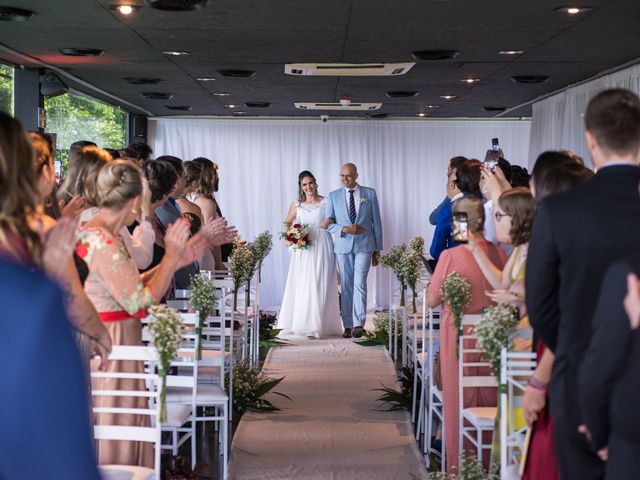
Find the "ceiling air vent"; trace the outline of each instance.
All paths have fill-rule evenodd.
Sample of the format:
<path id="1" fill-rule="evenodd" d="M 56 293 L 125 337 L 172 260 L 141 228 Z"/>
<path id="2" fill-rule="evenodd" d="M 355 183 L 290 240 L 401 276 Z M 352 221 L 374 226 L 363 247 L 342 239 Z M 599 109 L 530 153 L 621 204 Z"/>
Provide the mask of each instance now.
<path id="1" fill-rule="evenodd" d="M 25 21 L 29 19 L 34 16 L 36 12 L 30 10 L 14 7 L 4 6 L 0 6 L 0 21 L 15 22 L 20 22 Z"/>
<path id="2" fill-rule="evenodd" d="M 406 98 L 415 97 L 419 95 L 419 92 L 415 91 L 389 91 L 385 92 L 386 97 L 395 98 Z"/>
<path id="3" fill-rule="evenodd" d="M 141 95 L 146 98 L 148 99 L 152 99 L 159 100 L 161 99 L 166 100 L 171 99 L 175 96 L 174 95 L 173 93 L 165 92 L 142 92 Z"/>
<path id="4" fill-rule="evenodd" d="M 508 107 L 500 106 L 485 106 L 483 107 L 482 107 L 484 111 L 491 112 L 502 112 L 506 110 L 507 108 Z"/>
<path id="5" fill-rule="evenodd" d="M 255 101 L 245 102 L 245 106 L 249 108 L 267 108 L 271 105 L 270 104 L 269 102 Z"/>
<path id="6" fill-rule="evenodd" d="M 223 76 L 229 77 L 240 78 L 246 78 L 253 77 L 256 72 L 251 70 L 231 69 L 224 69 L 222 70 L 218 70 L 218 73 Z"/>
<path id="7" fill-rule="evenodd" d="M 136 85 L 154 85 L 159 83 L 163 80 L 156 78 L 134 77 L 125 77 L 124 80 L 131 84 Z"/>
<path id="8" fill-rule="evenodd" d="M 429 50 L 415 51 L 411 54 L 414 59 L 425 61 L 431 61 L 452 59 L 456 57 L 460 52 L 456 50 L 444 49 L 439 50 Z"/>
<path id="9" fill-rule="evenodd" d="M 514 83 L 523 84 L 528 84 L 545 83 L 549 78 L 548 76 L 540 75 L 520 75 L 516 76 L 512 76 L 511 79 Z"/>
<path id="10" fill-rule="evenodd" d="M 344 105 L 338 102 L 296 102 L 295 107 L 299 109 L 308 110 L 326 110 L 349 111 L 367 111 L 378 110 L 382 105 L 382 103 L 358 103 L 354 102 Z"/>
<path id="11" fill-rule="evenodd" d="M 86 48 L 64 48 L 58 50 L 62 55 L 71 56 L 84 56 L 88 57 L 97 56 L 101 56 L 105 51 L 100 49 Z"/>
<path id="12" fill-rule="evenodd" d="M 368 117 L 374 119 L 384 119 L 389 117 L 389 114 L 385 113 L 371 113 L 367 114 Z"/>
<path id="13" fill-rule="evenodd" d="M 336 63 L 298 63 L 296 64 L 285 64 L 285 73 L 291 75 L 310 76 L 308 75 L 319 76 L 394 76 L 406 74 L 416 63 L 380 63 L 358 64 Z"/>
<path id="14" fill-rule="evenodd" d="M 189 106 L 171 106 L 167 105 L 166 108 L 171 110 L 178 111 L 191 111 L 193 107 Z"/>
<path id="15" fill-rule="evenodd" d="M 190 11 L 205 8 L 209 2 L 209 0 L 146 0 L 146 3 L 151 7 L 155 9 L 167 11 Z"/>

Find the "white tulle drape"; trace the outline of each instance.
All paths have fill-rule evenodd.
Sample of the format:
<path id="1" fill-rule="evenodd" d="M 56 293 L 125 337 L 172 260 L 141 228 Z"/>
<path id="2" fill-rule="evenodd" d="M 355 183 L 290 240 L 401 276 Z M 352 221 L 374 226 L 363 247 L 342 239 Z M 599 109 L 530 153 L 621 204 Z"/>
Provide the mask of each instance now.
<path id="1" fill-rule="evenodd" d="M 533 104 L 529 158 L 529 166 L 533 166 L 538 155 L 547 150 L 568 149 L 583 157 L 587 165 L 591 163 L 584 135 L 584 122 L 583 115 L 591 98 L 601 91 L 610 88 L 622 88 L 630 90 L 640 95 L 640 64 L 635 66 L 604 76 L 568 89 L 562 92 Z"/>
<path id="2" fill-rule="evenodd" d="M 250 240 L 266 229 L 274 234 L 274 248 L 263 269 L 262 304 L 272 306 L 280 305 L 288 269 L 289 254 L 277 237 L 288 207 L 297 197 L 297 174 L 306 168 L 316 175 L 321 195 L 340 187 L 339 174 L 340 166 L 346 162 L 354 162 L 360 171 L 359 183 L 377 189 L 384 228 L 385 249 L 418 234 L 423 235 L 428 247 L 433 231 L 426 218 L 432 209 L 441 202 L 445 194 L 445 175 L 449 158 L 458 155 L 483 159 L 492 137 L 498 137 L 507 158 L 515 164 L 527 165 L 530 123 L 525 121 L 342 121 L 248 120 L 186 119 L 156 119 L 150 122 L 150 140 L 155 156 L 170 154 L 188 160 L 202 155 L 220 164 L 220 189 L 217 196 L 224 215 L 238 228 L 243 238 Z M 371 269 L 369 284 L 369 303 L 384 306 L 388 303 L 389 275 L 382 268 Z"/>

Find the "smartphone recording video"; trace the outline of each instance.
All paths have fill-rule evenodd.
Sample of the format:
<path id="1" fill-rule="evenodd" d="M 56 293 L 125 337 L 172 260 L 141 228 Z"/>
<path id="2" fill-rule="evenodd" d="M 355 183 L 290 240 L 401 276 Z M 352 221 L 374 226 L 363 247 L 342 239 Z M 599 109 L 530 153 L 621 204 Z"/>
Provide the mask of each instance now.
<path id="1" fill-rule="evenodd" d="M 492 149 L 496 151 L 501 149 L 500 148 L 500 147 L 498 138 L 493 138 L 492 141 Z"/>
<path id="2" fill-rule="evenodd" d="M 452 222 L 452 232 L 453 240 L 458 243 L 468 243 L 468 219 L 467 214 L 463 212 L 453 213 Z"/>
<path id="3" fill-rule="evenodd" d="M 493 170 L 497 165 L 500 153 L 496 150 L 487 150 L 487 152 L 483 163 L 485 167 L 490 169 Z"/>

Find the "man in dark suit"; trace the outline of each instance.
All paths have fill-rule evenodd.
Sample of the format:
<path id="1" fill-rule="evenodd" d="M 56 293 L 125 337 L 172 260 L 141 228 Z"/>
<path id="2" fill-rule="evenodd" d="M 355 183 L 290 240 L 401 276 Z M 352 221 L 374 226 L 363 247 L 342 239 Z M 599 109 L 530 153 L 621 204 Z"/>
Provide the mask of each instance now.
<path id="1" fill-rule="evenodd" d="M 99 480 L 93 448 L 88 401 L 88 383 L 62 302 L 63 295 L 60 289 L 40 273 L 30 271 L 21 266 L 0 261 L 0 295 L 4 324 L 0 354 L 3 387 L 0 401 L 0 479 Z"/>
<path id="2" fill-rule="evenodd" d="M 635 478 L 640 470 L 640 410 L 636 407 L 640 393 L 640 332 L 633 330 L 623 304 L 627 291 L 627 279 L 630 274 L 640 275 L 640 255 L 636 255 L 624 261 L 616 263 L 609 268 L 604 279 L 593 323 L 591 340 L 579 373 L 580 401 L 585 424 L 593 447 L 603 459 L 609 458 L 606 465 L 606 479 Z"/>
<path id="3" fill-rule="evenodd" d="M 185 183 L 184 168 L 182 164 L 182 160 L 176 157 L 167 155 L 156 158 L 156 161 L 164 161 L 170 163 L 174 168 L 178 176 L 178 180 L 172 191 L 164 204 L 156 208 L 155 213 L 158 218 L 165 228 L 179 219 L 184 218 L 181 210 L 175 199 L 181 194 L 185 188 Z M 176 271 L 174 279 L 176 289 L 188 289 L 191 277 L 196 275 L 200 272 L 198 266 L 195 262 Z"/>
<path id="4" fill-rule="evenodd" d="M 550 407 L 554 422 L 555 444 L 561 478 L 584 480 L 602 478 L 605 466 L 579 429 L 583 421 L 579 406 L 577 375 L 591 337 L 590 328 L 604 274 L 610 264 L 635 252 L 640 244 L 640 196 L 637 189 L 640 182 L 639 154 L 640 146 L 640 99 L 633 93 L 623 90 L 609 90 L 600 93 L 591 100 L 585 114 L 586 139 L 597 173 L 592 181 L 568 192 L 547 198 L 540 203 L 534 222 L 527 263 L 526 298 L 529 317 L 536 333 L 555 354 L 550 393 Z"/>

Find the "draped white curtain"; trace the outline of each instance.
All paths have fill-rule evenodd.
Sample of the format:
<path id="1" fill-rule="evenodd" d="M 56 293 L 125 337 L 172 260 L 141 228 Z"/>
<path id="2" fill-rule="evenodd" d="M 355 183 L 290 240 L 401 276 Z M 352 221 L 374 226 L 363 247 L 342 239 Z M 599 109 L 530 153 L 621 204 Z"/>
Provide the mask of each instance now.
<path id="1" fill-rule="evenodd" d="M 537 157 L 546 150 L 568 149 L 580 155 L 589 166 L 591 162 L 584 136 L 584 126 L 583 115 L 591 98 L 601 91 L 610 88 L 622 88 L 630 90 L 640 95 L 640 65 L 635 65 L 626 69 L 604 76 L 571 88 L 533 104 L 532 109 L 531 137 L 529 155 L 529 166 L 533 166 Z"/>
<path id="2" fill-rule="evenodd" d="M 507 158 L 515 164 L 525 165 L 527 160 L 530 125 L 528 121 L 340 121 L 324 123 L 319 121 L 269 120 L 155 119 L 150 123 L 150 140 L 155 156 L 169 154 L 187 160 L 204 155 L 220 164 L 220 190 L 217 197 L 223 213 L 239 230 L 243 239 L 252 240 L 260 231 L 269 230 L 274 234 L 274 249 L 264 265 L 261 295 L 264 305 L 275 306 L 280 305 L 288 270 L 289 254 L 277 237 L 288 207 L 297 197 L 297 174 L 306 168 L 316 175 L 321 195 L 340 187 L 339 172 L 342 163 L 351 162 L 357 164 L 360 175 L 358 183 L 377 189 L 382 214 L 385 249 L 421 233 L 429 246 L 434 229 L 427 222 L 428 213 L 445 197 L 446 170 L 450 156 L 459 155 L 483 159 L 492 137 L 498 137 Z M 389 274 L 381 268 L 371 269 L 369 280 L 370 304 L 385 306 L 388 302 Z"/>

